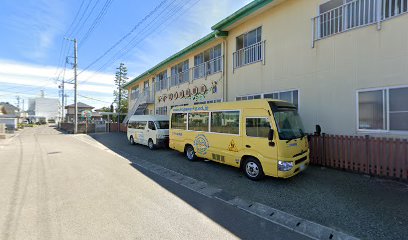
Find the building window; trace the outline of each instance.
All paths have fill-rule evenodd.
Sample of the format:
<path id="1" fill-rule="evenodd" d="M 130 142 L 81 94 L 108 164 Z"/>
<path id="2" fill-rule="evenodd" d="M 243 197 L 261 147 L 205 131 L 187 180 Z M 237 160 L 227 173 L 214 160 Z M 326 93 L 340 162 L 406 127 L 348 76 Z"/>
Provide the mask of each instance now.
<path id="1" fill-rule="evenodd" d="M 193 75 L 194 79 L 198 79 L 218 72 L 222 71 L 222 57 L 221 44 L 218 45 L 203 52 L 199 54 L 194 57 L 194 62 Z"/>
<path id="2" fill-rule="evenodd" d="M 159 90 L 167 89 L 168 87 L 168 81 L 167 74 L 167 70 L 165 70 L 157 75 L 154 82 L 155 82 L 155 85 L 156 91 L 161 91 Z"/>
<path id="3" fill-rule="evenodd" d="M 189 130 L 198 131 L 203 131 L 208 132 L 209 120 L 209 114 L 210 113 L 206 112 L 201 113 L 197 112 L 195 113 L 190 113 L 188 116 L 189 120 L 188 121 L 188 128 Z"/>
<path id="4" fill-rule="evenodd" d="M 257 95 L 252 95 L 242 96 L 236 97 L 236 101 L 252 100 L 257 99 L 261 99 L 262 97 L 262 95 L 260 94 L 255 94 Z"/>
<path id="5" fill-rule="evenodd" d="M 275 92 L 263 94 L 263 98 L 266 98 L 277 99 L 289 102 L 293 104 L 298 108 L 299 106 L 299 91 L 297 90 L 292 90 L 290 91 L 285 91 Z"/>
<path id="6" fill-rule="evenodd" d="M 262 42 L 262 27 L 258 27 L 258 28 L 251 31 L 247 33 L 241 35 L 236 38 L 236 52 L 233 53 L 233 67 L 236 68 L 241 67 L 245 65 L 264 60 L 264 42 Z"/>
<path id="7" fill-rule="evenodd" d="M 406 104 L 408 101 L 408 87 L 404 87 L 400 88 L 387 88 L 376 90 L 366 90 L 358 92 L 358 130 L 371 130 L 394 131 L 408 131 L 408 105 Z"/>
<path id="8" fill-rule="evenodd" d="M 186 60 L 185 61 L 176 65 L 171 68 L 171 77 L 170 86 L 176 86 L 185 82 L 188 82 L 189 80 L 189 62 L 190 61 Z"/>
<path id="9" fill-rule="evenodd" d="M 239 111 L 221 111 L 217 112 L 212 112 L 211 115 L 211 132 L 220 133 L 235 134 L 239 135 L 239 123 L 240 115 Z"/>
<path id="10" fill-rule="evenodd" d="M 267 118 L 247 118 L 246 121 L 246 135 L 251 137 L 255 137 L 266 138 L 268 137 L 271 126 Z"/>
<path id="11" fill-rule="evenodd" d="M 130 96 L 131 100 L 136 100 L 139 96 L 140 92 L 139 89 L 139 85 L 135 86 L 135 87 L 131 89 L 131 93 Z"/>
<path id="12" fill-rule="evenodd" d="M 171 117 L 171 128 L 176 129 L 181 129 L 185 130 L 187 126 L 187 114 L 185 113 L 173 113 Z"/>
<path id="13" fill-rule="evenodd" d="M 156 115 L 167 115 L 167 106 L 163 106 L 165 107 L 157 107 L 156 110 Z"/>

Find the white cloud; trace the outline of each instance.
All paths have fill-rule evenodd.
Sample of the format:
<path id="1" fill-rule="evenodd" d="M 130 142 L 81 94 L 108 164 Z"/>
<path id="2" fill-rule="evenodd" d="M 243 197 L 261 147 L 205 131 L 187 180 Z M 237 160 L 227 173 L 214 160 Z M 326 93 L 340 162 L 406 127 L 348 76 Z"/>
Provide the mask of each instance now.
<path id="1" fill-rule="evenodd" d="M 48 54 L 50 49 L 54 43 L 56 37 L 61 33 L 64 28 L 63 22 L 65 13 L 64 11 L 66 3 L 62 1 L 36 0 L 38 1 L 27 1 L 24 3 L 26 6 L 13 14 L 7 23 L 8 28 L 16 37 L 15 45 L 18 46 L 18 52 L 21 57 L 27 58 L 38 61 L 44 59 L 49 56 Z"/>
<path id="2" fill-rule="evenodd" d="M 59 97 L 59 89 L 55 74 L 57 71 L 57 67 L 36 65 L 4 60 L 0 60 L 0 101 L 6 101 L 15 102 L 15 96 L 18 95 L 24 98 L 39 96 L 40 90 L 45 90 L 47 97 Z M 78 93 L 85 96 L 109 102 L 113 99 L 112 95 L 114 87 L 113 79 L 115 75 L 111 74 L 97 73 L 89 71 L 85 71 L 79 76 Z M 86 102 L 95 102 L 95 106 L 106 106 L 106 103 L 87 99 L 90 101 L 83 101 Z M 71 92 L 73 89 L 73 84 L 66 84 L 65 88 L 67 92 Z M 73 95 L 69 93 L 70 97 L 69 102 L 73 99 Z M 70 76 L 67 73 L 67 80 Z"/>

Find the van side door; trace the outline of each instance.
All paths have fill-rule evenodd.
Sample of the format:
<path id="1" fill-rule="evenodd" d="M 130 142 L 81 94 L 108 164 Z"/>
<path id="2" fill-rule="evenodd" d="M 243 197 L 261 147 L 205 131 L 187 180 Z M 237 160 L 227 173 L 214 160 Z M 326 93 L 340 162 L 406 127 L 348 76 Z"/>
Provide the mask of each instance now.
<path id="1" fill-rule="evenodd" d="M 154 122 L 152 121 L 148 121 L 147 128 L 146 141 L 148 141 L 148 139 L 152 139 L 154 144 L 156 144 L 157 135 L 156 134 L 156 127 Z M 146 143 L 147 145 L 147 142 Z"/>

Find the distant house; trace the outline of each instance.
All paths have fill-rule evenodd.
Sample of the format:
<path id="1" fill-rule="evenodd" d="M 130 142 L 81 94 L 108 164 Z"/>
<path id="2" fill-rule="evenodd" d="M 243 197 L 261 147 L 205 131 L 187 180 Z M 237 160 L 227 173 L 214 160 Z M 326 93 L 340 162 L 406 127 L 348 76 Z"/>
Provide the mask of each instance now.
<path id="1" fill-rule="evenodd" d="M 34 119 L 43 119 L 46 121 L 51 122 L 49 121 L 58 122 L 60 119 L 61 113 L 60 108 L 60 104 L 59 99 L 54 98 L 50 98 L 40 97 L 39 98 L 35 98 L 29 99 L 27 113 L 28 111 L 29 118 Z"/>
<path id="2" fill-rule="evenodd" d="M 93 112 L 91 111 L 95 108 L 94 107 L 81 102 L 79 102 L 77 103 L 78 109 L 78 121 L 80 122 L 84 120 L 81 115 L 83 111 L 87 111 L 87 110 L 92 112 L 92 116 L 91 119 L 94 120 L 102 120 L 102 116 L 97 112 Z M 75 110 L 75 106 L 76 105 L 73 104 L 65 106 L 65 108 L 67 111 L 65 120 L 68 122 L 74 122 Z"/>
<path id="3" fill-rule="evenodd" d="M 0 102 L 0 115 L 3 117 L 18 117 L 18 112 L 19 112 L 18 108 L 11 104 L 7 102 Z"/>
<path id="4" fill-rule="evenodd" d="M 19 115 L 19 111 L 18 108 L 7 102 L 0 102 L 0 123 L 5 124 L 7 129 L 9 130 L 13 130 L 17 129 L 17 123 Z"/>

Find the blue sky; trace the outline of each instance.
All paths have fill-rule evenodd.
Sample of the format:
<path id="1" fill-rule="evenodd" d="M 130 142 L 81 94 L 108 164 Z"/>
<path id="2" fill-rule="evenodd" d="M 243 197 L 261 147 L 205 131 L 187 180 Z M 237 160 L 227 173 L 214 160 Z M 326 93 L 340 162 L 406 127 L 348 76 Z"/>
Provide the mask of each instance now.
<path id="1" fill-rule="evenodd" d="M 143 1 L 121 0 L 25 0 L 21 1 L 9 0 L 2 0 L 0 4 L 0 101 L 8 101 L 15 104 L 17 95 L 25 99 L 38 96 L 43 89 L 47 97 L 58 97 L 58 84 L 56 79 L 73 79 L 73 70 L 68 62 L 64 75 L 65 56 L 73 56 L 73 44 L 63 37 L 77 38 L 79 46 L 78 54 L 79 78 L 79 101 L 85 102 L 96 107 L 109 106 L 112 101 L 113 81 L 116 67 L 123 61 L 127 66 L 129 79 L 135 77 L 169 56 L 209 33 L 211 26 L 250 2 L 250 0 L 159 0 Z M 72 85 L 67 85 L 68 103 L 73 103 Z M 99 58 L 95 64 L 89 65 Z M 100 21 L 94 22 L 100 16 Z M 128 36 L 121 41 L 124 36 Z"/>

